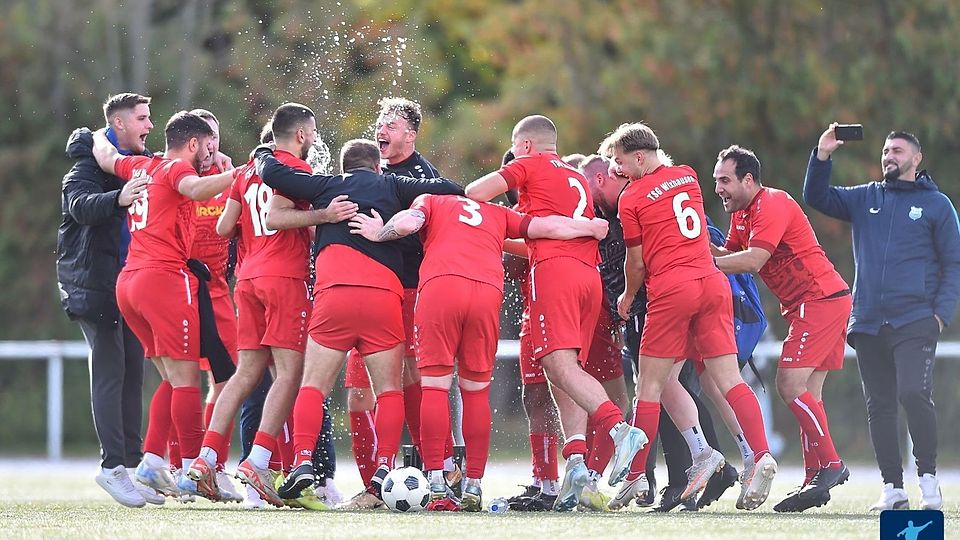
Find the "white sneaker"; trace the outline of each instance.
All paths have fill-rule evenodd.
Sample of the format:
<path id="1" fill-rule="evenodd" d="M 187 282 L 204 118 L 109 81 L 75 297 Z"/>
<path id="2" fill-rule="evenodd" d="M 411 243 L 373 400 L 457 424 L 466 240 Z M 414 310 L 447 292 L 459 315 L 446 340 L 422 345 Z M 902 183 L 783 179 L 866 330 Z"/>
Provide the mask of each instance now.
<path id="1" fill-rule="evenodd" d="M 230 475 L 223 471 L 216 471 L 216 482 L 220 492 L 222 502 L 243 502 L 244 499 L 242 495 L 230 479 Z"/>
<path id="2" fill-rule="evenodd" d="M 921 495 L 920 510 L 942 510 L 943 504 L 941 491 L 937 477 L 932 474 L 926 473 L 919 478 L 919 484 Z"/>
<path id="3" fill-rule="evenodd" d="M 615 486 L 629 474 L 632 461 L 638 452 L 649 442 L 646 434 L 639 428 L 634 427 L 624 422 L 620 422 L 615 433 L 612 437 L 615 445 L 615 451 L 612 462 L 612 467 L 608 482 L 609 486 Z"/>
<path id="4" fill-rule="evenodd" d="M 147 459 L 143 459 L 135 471 L 135 477 L 138 482 L 152 488 L 165 495 L 175 497 L 179 495 L 180 491 L 176 485 L 175 477 L 171 475 L 170 469 L 165 464 L 161 466 L 152 466 L 147 463 Z"/>
<path id="5" fill-rule="evenodd" d="M 742 491 L 737 504 L 737 509 L 753 510 L 762 505 L 768 498 L 773 479 L 777 473 L 778 467 L 776 462 L 770 453 L 766 453 L 751 467 L 741 474 Z"/>
<path id="6" fill-rule="evenodd" d="M 609 501 L 608 506 L 609 510 L 618 510 L 629 505 L 632 500 L 644 496 L 649 489 L 649 483 L 645 474 L 643 472 L 638 478 L 631 480 L 627 479 L 623 481 L 617 494 Z"/>
<path id="7" fill-rule="evenodd" d="M 880 497 L 876 503 L 870 507 L 870 511 L 899 510 L 905 510 L 909 509 L 909 502 L 907 492 L 902 488 L 895 488 L 893 483 L 885 483 L 882 489 Z"/>
<path id="8" fill-rule="evenodd" d="M 711 477 L 723 467 L 725 460 L 722 454 L 714 449 L 710 449 L 709 454 L 699 456 L 686 471 L 688 480 L 687 485 L 680 497 L 681 502 L 695 496 L 704 489 Z"/>
<path id="9" fill-rule="evenodd" d="M 158 505 L 163 505 L 165 502 L 165 497 L 154 489 L 146 486 L 136 481 L 135 472 L 136 468 L 126 468 L 127 472 L 133 486 L 144 498 L 147 503 Z"/>
<path id="10" fill-rule="evenodd" d="M 333 478 L 325 478 L 325 487 L 317 489 L 318 493 L 318 497 L 322 493 L 322 499 L 331 506 L 335 506 L 338 505 L 346 500 L 345 496 L 336 485 Z"/>
<path id="11" fill-rule="evenodd" d="M 245 510 L 254 510 L 267 508 L 267 503 L 263 501 L 256 489 L 249 485 L 246 485 L 246 499 L 241 504 L 241 508 Z"/>
<path id="12" fill-rule="evenodd" d="M 95 478 L 96 483 L 102 488 L 115 500 L 122 505 L 133 508 L 139 508 L 146 505 L 146 501 L 144 497 L 135 487 L 131 481 L 126 469 L 123 464 L 111 469 L 100 469 L 100 473 Z"/>

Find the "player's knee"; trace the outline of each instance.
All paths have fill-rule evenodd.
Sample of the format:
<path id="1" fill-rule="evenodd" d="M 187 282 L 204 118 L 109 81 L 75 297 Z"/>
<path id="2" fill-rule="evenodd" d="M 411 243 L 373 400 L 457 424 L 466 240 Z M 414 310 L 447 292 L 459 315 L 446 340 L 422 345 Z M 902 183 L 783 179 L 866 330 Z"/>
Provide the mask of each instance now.
<path id="1" fill-rule="evenodd" d="M 460 369 L 459 374 L 459 385 L 461 389 L 468 391 L 479 391 L 488 387 L 492 378 L 492 371 L 486 371 L 480 372 Z"/>
<path id="2" fill-rule="evenodd" d="M 785 403 L 789 403 L 793 401 L 798 397 L 803 394 L 806 390 L 805 384 L 788 376 L 780 376 L 779 372 L 776 381 L 777 391 L 781 398 Z"/>

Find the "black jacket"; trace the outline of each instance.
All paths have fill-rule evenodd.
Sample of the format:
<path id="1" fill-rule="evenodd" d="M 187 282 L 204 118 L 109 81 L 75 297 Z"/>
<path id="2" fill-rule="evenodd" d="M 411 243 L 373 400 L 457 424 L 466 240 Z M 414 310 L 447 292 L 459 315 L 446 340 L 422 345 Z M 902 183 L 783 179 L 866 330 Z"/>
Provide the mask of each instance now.
<path id="1" fill-rule="evenodd" d="M 126 215 L 126 209 L 118 207 L 117 203 L 122 183 L 120 179 L 101 170 L 92 154 L 93 142 L 92 132 L 86 128 L 79 128 L 72 133 L 67 142 L 66 156 L 77 161 L 63 179 L 61 202 L 62 221 L 58 231 L 57 246 L 57 275 L 61 302 L 68 316 L 95 321 L 105 320 L 118 321 L 119 315 L 115 293 L 117 277 L 120 270 L 119 247 L 122 222 Z"/>

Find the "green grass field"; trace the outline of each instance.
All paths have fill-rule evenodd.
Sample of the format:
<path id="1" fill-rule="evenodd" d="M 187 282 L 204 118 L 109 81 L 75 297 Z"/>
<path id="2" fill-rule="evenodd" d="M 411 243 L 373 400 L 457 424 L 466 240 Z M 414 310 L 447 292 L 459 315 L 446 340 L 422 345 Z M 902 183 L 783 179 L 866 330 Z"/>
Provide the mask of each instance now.
<path id="1" fill-rule="evenodd" d="M 243 511 L 236 505 L 215 504 L 205 501 L 184 505 L 169 500 L 165 506 L 131 510 L 114 503 L 93 481 L 96 464 L 87 461 L 48 465 L 35 461 L 0 461 L 0 538 L 420 538 L 514 539 L 535 536 L 543 539 L 576 537 L 599 538 L 808 538 L 813 539 L 878 538 L 878 516 L 865 510 L 878 496 L 879 476 L 868 466 L 852 467 L 852 480 L 836 490 L 831 504 L 797 515 L 774 514 L 771 507 L 799 481 L 799 470 L 785 468 L 778 477 L 769 501 L 756 512 L 736 511 L 733 488 L 716 504 L 698 513 L 651 514 L 637 507 L 617 513 L 595 514 L 589 513 L 423 514 L 398 514 L 387 512 L 310 512 L 292 509 Z M 516 484 L 525 480 L 526 467 L 492 464 L 484 481 L 486 499 L 515 494 Z M 960 528 L 960 473 L 941 474 L 945 499 L 947 537 Z M 338 473 L 338 484 L 348 495 L 360 489 L 359 476 L 344 463 Z M 915 479 L 906 485 L 914 504 L 919 499 Z"/>

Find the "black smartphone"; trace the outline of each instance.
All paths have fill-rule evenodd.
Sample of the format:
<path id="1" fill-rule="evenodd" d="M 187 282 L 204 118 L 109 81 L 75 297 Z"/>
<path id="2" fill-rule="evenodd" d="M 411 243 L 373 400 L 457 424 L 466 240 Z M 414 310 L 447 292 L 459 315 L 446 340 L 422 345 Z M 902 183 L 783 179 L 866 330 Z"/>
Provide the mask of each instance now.
<path id="1" fill-rule="evenodd" d="M 859 140 L 863 140 L 863 126 L 860 124 L 838 124 L 835 128 L 835 136 L 837 140 L 846 141 Z"/>

